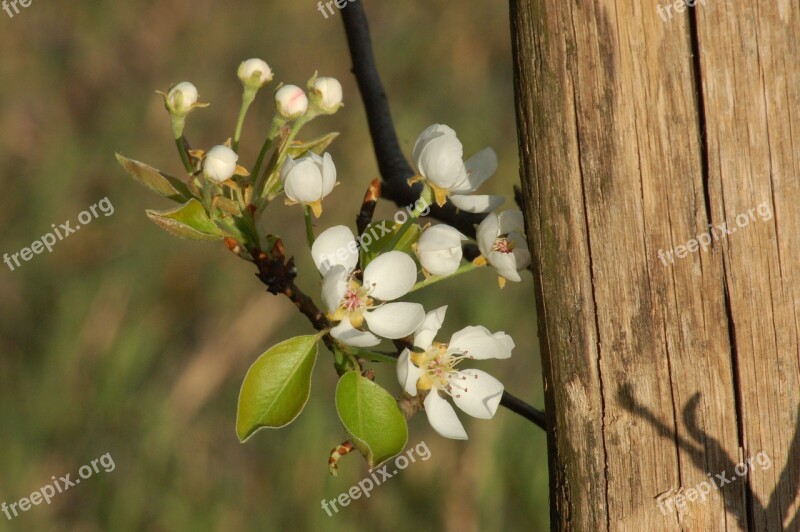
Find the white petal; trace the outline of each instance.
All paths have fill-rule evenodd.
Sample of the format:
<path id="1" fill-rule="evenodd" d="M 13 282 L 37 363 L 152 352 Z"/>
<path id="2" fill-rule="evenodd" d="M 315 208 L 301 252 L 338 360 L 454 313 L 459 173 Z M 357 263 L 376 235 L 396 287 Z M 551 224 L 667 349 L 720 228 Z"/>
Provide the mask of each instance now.
<path id="1" fill-rule="evenodd" d="M 527 268 L 531 262 L 531 256 L 529 250 L 525 247 L 516 247 L 512 252 L 514 258 L 517 271 L 520 271 Z"/>
<path id="2" fill-rule="evenodd" d="M 521 278 L 517 269 L 517 261 L 515 255 L 512 253 L 505 253 L 497 251 L 491 251 L 486 257 L 491 266 L 496 270 L 499 275 L 510 281 L 517 282 L 521 282 Z"/>
<path id="3" fill-rule="evenodd" d="M 465 430 L 452 406 L 444 399 L 440 397 L 436 389 L 432 389 L 424 401 L 425 410 L 429 422 L 433 429 L 439 434 L 444 437 L 452 439 L 467 440 L 468 438 Z"/>
<path id="4" fill-rule="evenodd" d="M 504 389 L 503 384 L 487 373 L 480 370 L 469 369 L 458 372 L 452 391 L 454 403 L 464 412 L 474 417 L 482 419 L 492 419 L 499 405 Z"/>
<path id="5" fill-rule="evenodd" d="M 284 184 L 285 193 L 290 200 L 302 203 L 310 203 L 322 199 L 323 195 L 323 181 L 319 166 L 309 158 L 301 160 L 287 173 Z"/>
<path id="6" fill-rule="evenodd" d="M 311 249 L 312 257 L 318 270 L 324 275 L 332 266 L 341 265 L 349 272 L 353 270 L 358 262 L 358 252 L 356 240 L 350 229 L 345 226 L 334 226 L 321 233 L 316 239 Z"/>
<path id="7" fill-rule="evenodd" d="M 338 325 L 331 330 L 331 336 L 336 339 L 348 345 L 358 347 L 371 347 L 380 343 L 380 339 L 370 332 L 361 331 L 352 327 L 349 318 L 341 321 Z"/>
<path id="8" fill-rule="evenodd" d="M 291 170 L 296 166 L 295 160 L 288 154 L 286 160 L 284 164 L 281 169 L 281 182 L 285 183 L 286 178 Z"/>
<path id="9" fill-rule="evenodd" d="M 410 351 L 405 348 L 398 359 L 396 367 L 398 380 L 401 385 L 408 394 L 412 396 L 417 396 L 417 382 L 422 374 L 422 370 L 413 364 L 410 359 Z"/>
<path id="10" fill-rule="evenodd" d="M 446 125 L 438 124 L 433 124 L 423 131 L 418 138 L 412 151 L 412 159 L 415 165 L 419 168 L 419 158 L 422 151 L 429 141 L 444 135 L 456 136 L 455 131 Z"/>
<path id="11" fill-rule="evenodd" d="M 483 183 L 497 171 L 498 165 L 498 160 L 496 152 L 491 148 L 485 148 L 471 157 L 464 163 L 468 174 L 468 181 L 471 192 L 480 187 Z"/>
<path id="12" fill-rule="evenodd" d="M 325 153 L 322 160 L 323 192 L 323 197 L 329 195 L 335 186 L 337 175 L 336 169 L 331 156 L 327 153 Z"/>
<path id="13" fill-rule="evenodd" d="M 424 320 L 415 333 L 413 345 L 426 350 L 430 348 L 436 335 L 441 327 L 446 314 L 447 306 L 443 306 L 427 313 Z"/>
<path id="14" fill-rule="evenodd" d="M 448 198 L 456 207 L 464 211 L 474 213 L 482 213 L 492 211 L 502 205 L 505 200 L 502 196 L 480 195 L 452 195 Z"/>
<path id="15" fill-rule="evenodd" d="M 509 358 L 515 345 L 512 338 L 503 332 L 492 333 L 483 326 L 468 326 L 453 334 L 448 345 L 448 352 L 455 354 L 464 354 L 478 360 L 494 358 L 499 359 Z"/>
<path id="16" fill-rule="evenodd" d="M 418 167 L 420 174 L 441 188 L 448 190 L 466 177 L 466 170 L 463 163 L 463 148 L 461 143 L 455 136 L 445 135 L 429 141 L 422 150 L 419 158 Z"/>
<path id="17" fill-rule="evenodd" d="M 379 336 L 390 339 L 396 339 L 403 338 L 413 333 L 425 319 L 425 311 L 421 304 L 406 302 L 398 302 L 394 303 L 388 303 L 365 313 L 365 318 L 370 330 Z"/>
<path id="18" fill-rule="evenodd" d="M 467 237 L 454 228 L 444 224 L 439 224 L 424 230 L 417 243 L 418 249 L 425 251 L 437 251 L 461 246 L 461 241 L 467 240 Z"/>
<path id="19" fill-rule="evenodd" d="M 349 273 L 343 266 L 337 265 L 328 270 L 323 280 L 322 287 L 322 298 L 329 312 L 334 312 L 338 308 L 346 292 Z"/>
<path id="20" fill-rule="evenodd" d="M 507 235 L 511 233 L 519 233 L 525 235 L 524 218 L 522 212 L 518 210 L 509 210 L 502 212 L 499 216 L 499 234 L 503 235 Z"/>
<path id="21" fill-rule="evenodd" d="M 487 256 L 491 252 L 496 239 L 499 235 L 499 219 L 498 215 L 494 213 L 490 213 L 479 225 L 477 229 L 477 242 L 482 255 Z"/>
<path id="22" fill-rule="evenodd" d="M 416 282 L 417 276 L 417 266 L 413 259 L 405 253 L 398 251 L 390 251 L 379 256 L 367 265 L 364 271 L 364 286 L 371 289 L 370 296 L 381 300 L 388 301 L 401 297 L 409 292 Z"/>
<path id="23" fill-rule="evenodd" d="M 463 254 L 462 247 L 458 246 L 452 249 L 437 251 L 418 251 L 418 256 L 420 263 L 429 273 L 440 276 L 449 275 L 455 272 L 460 265 Z"/>

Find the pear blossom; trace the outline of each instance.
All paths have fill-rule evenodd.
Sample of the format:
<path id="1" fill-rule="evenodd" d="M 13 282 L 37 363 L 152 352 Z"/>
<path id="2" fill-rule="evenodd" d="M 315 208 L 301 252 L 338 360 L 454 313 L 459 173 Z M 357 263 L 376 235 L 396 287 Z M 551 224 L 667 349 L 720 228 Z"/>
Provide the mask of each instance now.
<path id="1" fill-rule="evenodd" d="M 525 234 L 524 221 L 521 211 L 505 211 L 499 215 L 492 213 L 485 218 L 477 228 L 477 242 L 482 255 L 485 259 L 498 273 L 500 286 L 504 286 L 506 280 L 517 282 L 522 281 L 519 272 L 527 268 L 531 261 L 531 256 L 529 251 Z"/>
<path id="2" fill-rule="evenodd" d="M 330 194 L 336 184 L 336 169 L 330 154 L 326 153 L 322 156 L 309 151 L 307 155 L 296 160 L 289 156 L 281 169 L 281 178 L 287 198 L 289 204 L 298 203 L 309 205 L 318 219 L 322 211 L 321 200 Z"/>
<path id="3" fill-rule="evenodd" d="M 416 250 L 421 266 L 429 273 L 435 275 L 448 275 L 453 273 L 458 269 L 463 255 L 461 243 L 468 238 L 451 226 L 440 224 L 428 228 L 423 231 L 416 245 Z"/>
<path id="4" fill-rule="evenodd" d="M 491 148 L 486 148 L 474 155 L 464 163 L 463 158 L 463 147 L 454 130 L 445 125 L 435 124 L 426 129 L 417 140 L 412 152 L 412 158 L 419 173 L 433 190 L 437 203 L 440 207 L 449 200 L 458 208 L 466 212 L 479 213 L 492 211 L 502 204 L 504 200 L 501 196 L 481 195 L 469 195 L 496 172 L 498 164 L 496 152 Z"/>
<path id="5" fill-rule="evenodd" d="M 314 81 L 310 88 L 312 96 L 322 110 L 328 113 L 334 113 L 342 106 L 343 92 L 341 84 L 337 79 L 330 77 L 317 77 Z"/>
<path id="6" fill-rule="evenodd" d="M 258 89 L 273 79 L 273 74 L 271 69 L 265 61 L 257 58 L 251 58 L 241 63 L 237 71 L 237 75 L 244 85 L 254 89 Z"/>
<path id="7" fill-rule="evenodd" d="M 308 98 L 304 91 L 299 87 L 295 85 L 285 85 L 276 91 L 275 96 L 276 107 L 280 115 L 288 119 L 295 119 L 304 115 L 308 108 Z"/>
<path id="8" fill-rule="evenodd" d="M 205 155 L 203 163 L 203 170 L 205 175 L 214 182 L 221 183 L 231 178 L 237 171 L 237 166 L 238 156 L 230 147 L 223 145 L 217 145 L 210 149 Z"/>
<path id="9" fill-rule="evenodd" d="M 380 255 L 369 263 L 363 271 L 363 281 L 359 281 L 355 273 L 359 255 L 355 235 L 345 226 L 334 226 L 319 235 L 312 246 L 311 253 L 316 266 L 323 276 L 322 296 L 330 320 L 337 324 L 331 331 L 332 336 L 346 344 L 358 347 L 370 347 L 380 343 L 380 338 L 397 339 L 410 335 L 418 328 L 425 318 L 423 306 L 417 303 L 393 301 L 408 293 L 415 284 L 417 276 L 417 268 L 411 256 L 399 251 L 391 251 Z M 365 325 L 370 329 L 363 330 Z"/>
<path id="10" fill-rule="evenodd" d="M 450 396 L 455 404 L 464 412 L 476 418 L 489 419 L 493 417 L 499 405 L 504 389 L 502 383 L 484 371 L 458 368 L 462 361 L 469 359 L 483 360 L 492 358 L 501 359 L 509 358 L 515 346 L 512 338 L 503 332 L 492 333 L 486 328 L 479 326 L 469 326 L 453 334 L 447 344 L 435 342 L 435 337 L 443 323 L 447 307 L 443 306 L 426 314 L 423 323 L 415 333 L 413 344 L 414 349 L 405 349 L 398 358 L 397 369 L 398 380 L 408 394 L 415 396 L 420 392 L 428 391 L 424 401 L 424 407 L 430 424 L 441 436 L 453 439 L 468 439 L 466 432 L 455 411 L 444 396 Z"/>
<path id="11" fill-rule="evenodd" d="M 184 115 L 190 111 L 198 101 L 198 92 L 195 86 L 189 82 L 182 82 L 173 86 L 168 92 L 165 98 L 166 107 L 171 113 L 179 115 Z"/>

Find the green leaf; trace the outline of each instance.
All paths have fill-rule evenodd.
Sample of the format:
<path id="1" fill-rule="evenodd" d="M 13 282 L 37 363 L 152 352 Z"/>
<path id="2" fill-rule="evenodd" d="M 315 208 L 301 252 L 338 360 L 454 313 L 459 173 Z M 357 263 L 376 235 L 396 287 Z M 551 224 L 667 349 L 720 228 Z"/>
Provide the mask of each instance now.
<path id="1" fill-rule="evenodd" d="M 187 185 L 180 180 L 145 164 L 125 157 L 117 153 L 116 158 L 121 165 L 134 179 L 160 195 L 177 202 L 183 203 L 190 199 L 192 195 Z"/>
<path id="2" fill-rule="evenodd" d="M 339 132 L 333 132 L 304 143 L 299 141 L 295 141 L 289 146 L 288 151 L 289 155 L 294 159 L 299 158 L 311 151 L 320 156 L 334 140 L 339 136 Z"/>
<path id="3" fill-rule="evenodd" d="M 319 335 L 296 337 L 277 344 L 260 356 L 249 369 L 243 382 L 239 397 L 236 426 L 237 436 L 242 443 L 254 433 L 261 428 L 280 428 L 292 422 L 302 411 L 310 395 L 311 375 L 317 356 Z"/>
<path id="4" fill-rule="evenodd" d="M 392 250 L 386 249 L 394 237 L 402 226 L 401 224 L 386 220 L 369 224 L 366 229 L 361 240 L 363 244 L 360 249 L 360 264 L 363 269 L 375 258 L 380 254 Z M 400 251 L 412 254 L 412 247 L 418 240 L 422 232 L 420 226 L 416 224 L 412 224 L 408 228 L 397 244 L 394 249 Z"/>
<path id="5" fill-rule="evenodd" d="M 165 211 L 146 210 L 147 216 L 154 222 L 173 235 L 181 238 L 197 240 L 215 240 L 223 238 L 224 234 L 208 216 L 203 206 L 196 199 L 192 199 L 176 209 Z"/>
<path id="6" fill-rule="evenodd" d="M 370 469 L 398 454 L 403 450 L 408 438 L 408 431 L 406 419 L 391 395 L 379 385 L 364 377 L 358 371 L 350 371 L 340 378 L 336 391 L 336 405 L 339 416 L 354 445 L 365 458 Z"/>

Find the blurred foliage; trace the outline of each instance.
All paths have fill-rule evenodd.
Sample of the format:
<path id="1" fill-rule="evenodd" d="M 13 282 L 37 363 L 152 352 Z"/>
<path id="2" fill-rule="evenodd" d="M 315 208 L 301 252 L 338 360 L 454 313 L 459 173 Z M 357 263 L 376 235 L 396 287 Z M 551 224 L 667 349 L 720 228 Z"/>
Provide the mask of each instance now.
<path id="1" fill-rule="evenodd" d="M 16 270 L 0 267 L 0 501 L 13 502 L 108 451 L 117 465 L 9 522 L 0 513 L 0 530 L 482 530 L 544 530 L 548 523 L 546 442 L 542 431 L 503 408 L 493 421 L 466 420 L 470 442 L 445 441 L 430 430 L 423 413 L 411 420 L 409 446 L 425 440 L 432 454 L 330 518 L 319 507 L 368 475 L 363 460 L 355 454 L 343 458 L 338 479 L 327 475 L 328 452 L 345 438 L 332 404 L 336 380 L 328 352 L 320 352 L 309 406 L 288 429 L 261 432 L 244 446 L 236 441 L 234 419 L 239 386 L 249 364 L 273 343 L 311 330 L 289 302 L 266 294 L 248 264 L 224 250 L 222 244 L 175 241 L 146 219 L 144 209 L 169 205 L 132 182 L 115 163 L 115 150 L 178 175 L 180 168 L 162 101 L 153 91 L 185 79 L 194 82 L 211 106 L 192 115 L 186 132 L 195 147 L 207 148 L 233 135 L 241 89 L 235 73 L 241 59 L 260 56 L 272 66 L 277 80 L 302 84 L 315 70 L 343 80 L 346 107 L 335 116 L 318 120 L 305 130 L 305 138 L 333 129 L 343 133 L 331 149 L 342 183 L 326 201 L 321 225 L 352 223 L 368 181 L 377 174 L 363 111 L 352 76 L 339 12 L 325 20 L 313 2 L 227 2 L 173 0 L 118 3 L 91 1 L 62 4 L 35 1 L 12 19 L 0 11 L 0 181 L 1 254 L 16 252 L 107 195 L 116 209 L 112 217 L 101 217 Z M 404 149 L 408 154 L 418 133 L 432 122 L 446 123 L 458 131 L 468 155 L 490 144 L 502 159 L 499 174 L 481 190 L 510 197 L 518 179 L 508 15 L 502 4 L 437 0 L 404 2 L 362 0 L 371 19 L 376 54 Z M 443 336 L 471 323 L 509 332 L 518 344 L 512 359 L 478 364 L 501 379 L 512 393 L 540 406 L 542 399 L 532 280 L 500 290 L 491 271 L 471 273 L 466 285 L 439 284 L 417 296 L 427 308 L 450 305 Z M 275 204 L 265 230 L 280 233 L 298 259 L 301 285 L 316 295 L 318 282 L 304 244 L 301 208 Z M 242 163 L 251 166 L 271 117 L 270 88 L 258 97 L 244 129 Z M 393 367 L 377 367 L 379 382 L 397 394 Z M 378 212 L 390 217 L 395 208 L 384 203 Z"/>

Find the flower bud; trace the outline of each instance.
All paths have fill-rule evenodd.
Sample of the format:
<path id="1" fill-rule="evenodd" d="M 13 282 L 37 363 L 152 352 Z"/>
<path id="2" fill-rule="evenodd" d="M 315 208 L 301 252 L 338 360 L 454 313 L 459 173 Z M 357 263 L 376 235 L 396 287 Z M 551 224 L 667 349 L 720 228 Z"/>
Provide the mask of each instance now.
<path id="1" fill-rule="evenodd" d="M 457 230 L 444 224 L 431 226 L 423 232 L 418 241 L 416 250 L 420 263 L 426 271 L 434 275 L 448 275 L 453 273 L 458 269 L 463 255 L 461 242 L 468 239 Z"/>
<path id="2" fill-rule="evenodd" d="M 287 198 L 287 203 L 298 203 L 309 205 L 317 218 L 321 213 L 321 200 L 331 193 L 336 183 L 336 168 L 329 153 L 325 153 L 322 157 L 310 151 L 307 156 L 294 160 L 289 156 L 281 169 L 281 178 Z"/>
<path id="3" fill-rule="evenodd" d="M 482 255 L 485 259 L 497 272 L 500 278 L 500 287 L 504 286 L 506 280 L 514 282 L 521 282 L 520 272 L 527 268 L 531 261 L 531 256 L 528 248 L 524 225 L 524 219 L 521 211 L 505 211 L 499 215 L 492 213 L 487 216 L 477 228 L 477 242 Z"/>
<path id="4" fill-rule="evenodd" d="M 270 82 L 273 78 L 273 74 L 267 63 L 260 59 L 256 58 L 252 58 L 245 61 L 240 64 L 237 74 L 239 78 L 246 87 L 252 89 L 258 89 Z"/>
<path id="5" fill-rule="evenodd" d="M 341 84 L 337 79 L 330 77 L 320 77 L 315 79 L 310 89 L 314 103 L 323 111 L 331 114 L 337 111 L 342 105 L 343 93 Z"/>
<path id="6" fill-rule="evenodd" d="M 308 109 L 308 99 L 305 93 L 300 87 L 293 85 L 285 85 L 277 90 L 275 94 L 276 107 L 280 115 L 288 119 L 295 119 L 304 115 Z"/>
<path id="7" fill-rule="evenodd" d="M 198 92 L 195 86 L 189 82 L 182 82 L 173 86 L 166 95 L 165 104 L 171 114 L 179 115 L 186 115 L 194 106 L 197 102 L 198 98 Z"/>
<path id="8" fill-rule="evenodd" d="M 203 170 L 205 175 L 214 182 L 221 183 L 231 178 L 237 172 L 237 167 L 238 155 L 230 148 L 224 145 L 217 145 L 210 149 L 206 155 L 203 164 Z"/>

